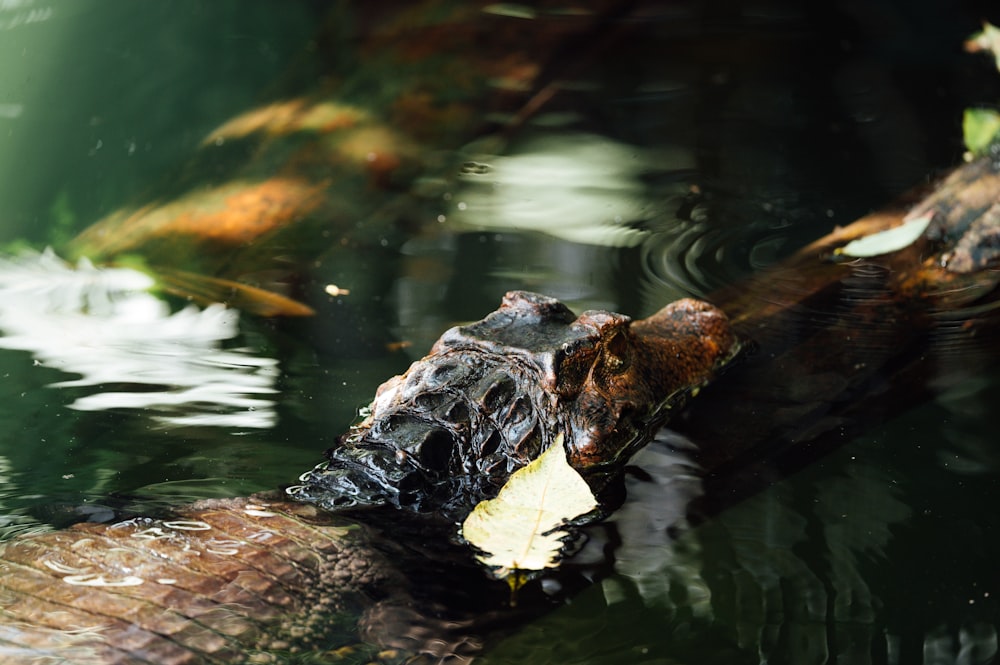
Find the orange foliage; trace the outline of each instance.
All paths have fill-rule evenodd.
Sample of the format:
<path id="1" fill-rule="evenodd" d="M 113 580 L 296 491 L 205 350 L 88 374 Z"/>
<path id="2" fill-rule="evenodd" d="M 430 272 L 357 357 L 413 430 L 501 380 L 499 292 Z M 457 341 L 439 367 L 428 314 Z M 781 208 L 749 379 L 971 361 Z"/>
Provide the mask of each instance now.
<path id="1" fill-rule="evenodd" d="M 163 205 L 151 204 L 131 212 L 119 211 L 87 229 L 73 241 L 75 255 L 106 261 L 120 254 L 134 251 L 148 244 L 150 240 L 207 241 L 236 246 L 247 244 L 267 233 L 299 220 L 323 203 L 327 182 L 311 183 L 300 179 L 275 177 L 261 182 L 236 181 L 217 187 L 192 191 L 177 199 Z"/>
<path id="2" fill-rule="evenodd" d="M 167 237 L 181 234 L 232 245 L 246 244 L 267 233 L 295 221 L 322 204 L 326 183 L 317 184 L 293 179 L 276 177 L 259 183 L 232 183 L 208 192 L 197 192 L 153 212 L 155 216 L 168 217 L 151 229 L 153 236 Z"/>
<path id="3" fill-rule="evenodd" d="M 244 138 L 256 132 L 271 137 L 282 136 L 302 131 L 312 131 L 320 133 L 327 133 L 352 126 L 366 119 L 366 113 L 354 107 L 339 104 L 329 101 L 314 101 L 298 98 L 270 104 L 250 110 L 228 121 L 210 133 L 203 141 L 202 145 L 209 145 L 217 142 Z"/>

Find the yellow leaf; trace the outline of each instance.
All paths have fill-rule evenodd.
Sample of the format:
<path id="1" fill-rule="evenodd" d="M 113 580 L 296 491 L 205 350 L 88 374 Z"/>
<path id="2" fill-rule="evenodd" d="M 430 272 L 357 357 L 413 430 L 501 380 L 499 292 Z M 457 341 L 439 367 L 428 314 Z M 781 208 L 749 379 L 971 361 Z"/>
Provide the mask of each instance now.
<path id="1" fill-rule="evenodd" d="M 590 488 L 580 474 L 568 464 L 561 433 L 544 453 L 511 476 L 496 498 L 479 503 L 462 524 L 462 536 L 482 552 L 476 556 L 481 562 L 495 569 L 498 576 L 505 577 L 517 571 L 533 571 L 556 566 L 559 553 L 569 532 L 564 528 L 568 522 L 594 510 L 598 504 Z"/>

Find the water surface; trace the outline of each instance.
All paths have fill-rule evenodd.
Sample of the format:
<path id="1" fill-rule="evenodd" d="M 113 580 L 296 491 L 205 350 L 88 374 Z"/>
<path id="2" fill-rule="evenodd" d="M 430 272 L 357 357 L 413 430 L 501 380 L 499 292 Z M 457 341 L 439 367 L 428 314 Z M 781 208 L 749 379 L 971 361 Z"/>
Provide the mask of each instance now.
<path id="1" fill-rule="evenodd" d="M 32 323 L 28 303 L 8 305 L 0 347 L 2 524 L 10 533 L 87 519 L 108 519 L 119 509 L 151 510 L 204 497 L 237 495 L 294 482 L 351 423 L 379 383 L 421 356 L 445 327 L 484 316 L 508 289 L 524 288 L 560 297 L 575 309 L 607 308 L 642 317 L 680 295 L 705 296 L 766 266 L 837 224 L 845 224 L 960 159 L 959 118 L 963 104 L 999 99 L 987 62 L 961 55 L 958 45 L 990 7 L 886 1 L 809 7 L 791 3 L 644 3 L 630 19 L 636 38 L 589 50 L 554 102 L 503 145 L 475 143 L 457 157 L 461 167 L 432 175 L 444 188 L 419 199 L 419 228 L 360 252 L 329 252 L 309 279 L 351 287 L 347 297 L 316 297 L 314 319 L 280 324 L 245 316 L 213 329 L 197 309 L 170 354 L 154 342 L 171 313 L 128 310 L 139 331 L 117 340 L 43 308 L 45 320 Z M 999 539 L 995 514 L 1000 461 L 991 420 L 999 384 L 991 372 L 970 371 L 967 383 L 874 428 L 790 477 L 767 477 L 752 496 L 690 525 L 683 503 L 699 492 L 696 474 L 677 460 L 684 445 L 657 443 L 636 461 L 653 480 L 631 480 L 629 501 L 607 526 L 595 529 L 583 559 L 612 542 L 615 571 L 545 618 L 508 637 L 487 654 L 487 662 L 662 663 L 988 663 L 997 658 Z M 136 200 L 183 164 L 210 129 L 259 101 L 300 67 L 321 12 L 306 3 L 291 9 L 254 2 L 183 2 L 138 9 L 130 2 L 24 2 L 0 3 L 0 233 L 5 241 L 28 239 L 39 249 Z M 208 384 L 217 388 L 198 396 L 183 391 Z"/>

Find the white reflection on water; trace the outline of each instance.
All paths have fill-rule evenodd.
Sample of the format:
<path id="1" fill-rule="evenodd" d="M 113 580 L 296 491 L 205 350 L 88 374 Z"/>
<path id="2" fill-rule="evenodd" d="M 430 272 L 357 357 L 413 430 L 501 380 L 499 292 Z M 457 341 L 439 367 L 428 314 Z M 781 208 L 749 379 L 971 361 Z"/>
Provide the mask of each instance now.
<path id="1" fill-rule="evenodd" d="M 664 215 L 664 192 L 653 192 L 642 176 L 669 169 L 680 170 L 691 167 L 692 157 L 683 151 L 651 150 L 628 145 L 595 135 L 572 133 L 538 137 L 519 146 L 513 154 L 501 156 L 479 155 L 464 165 L 459 176 L 461 187 L 450 196 L 454 207 L 447 215 L 447 221 L 463 227 L 542 232 L 572 242 L 614 247 L 635 246 L 642 242 L 648 232 L 632 226 Z"/>
<path id="2" fill-rule="evenodd" d="M 55 383 L 53 387 L 96 387 L 96 392 L 78 398 L 68 406 L 85 411 L 116 409 L 147 410 L 156 421 L 172 425 L 207 425 L 246 428 L 270 428 L 275 421 L 274 401 L 266 396 L 276 393 L 277 361 L 245 349 L 223 349 L 221 343 L 238 335 L 238 313 L 219 304 L 202 309 L 192 306 L 171 314 L 167 304 L 146 291 L 154 281 L 143 273 L 123 268 L 98 268 L 83 260 L 75 268 L 48 251 L 0 259 L 0 348 L 28 350 L 39 363 L 80 377 Z"/>
<path id="3" fill-rule="evenodd" d="M 39 5 L 33 0 L 0 0 L 0 30 L 9 30 L 49 20 L 55 15 L 55 8 L 50 5 Z"/>

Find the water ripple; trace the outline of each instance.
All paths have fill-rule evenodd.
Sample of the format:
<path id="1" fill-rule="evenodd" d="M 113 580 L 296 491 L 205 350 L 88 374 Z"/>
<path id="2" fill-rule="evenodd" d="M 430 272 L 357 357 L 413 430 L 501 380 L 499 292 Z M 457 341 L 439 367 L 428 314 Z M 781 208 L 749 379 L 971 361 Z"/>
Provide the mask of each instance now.
<path id="1" fill-rule="evenodd" d="M 743 227 L 710 225 L 704 222 L 681 222 L 651 236 L 641 249 L 641 269 L 644 291 L 654 298 L 653 302 L 664 302 L 664 291 L 675 297 L 686 295 L 704 296 L 715 290 L 738 281 L 762 267 L 772 263 L 786 243 L 786 237 L 778 231 Z"/>

